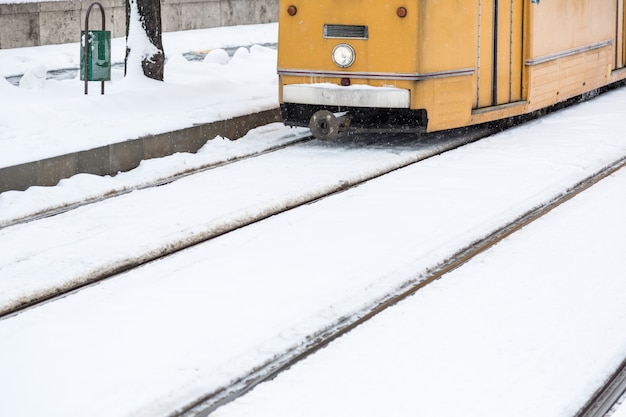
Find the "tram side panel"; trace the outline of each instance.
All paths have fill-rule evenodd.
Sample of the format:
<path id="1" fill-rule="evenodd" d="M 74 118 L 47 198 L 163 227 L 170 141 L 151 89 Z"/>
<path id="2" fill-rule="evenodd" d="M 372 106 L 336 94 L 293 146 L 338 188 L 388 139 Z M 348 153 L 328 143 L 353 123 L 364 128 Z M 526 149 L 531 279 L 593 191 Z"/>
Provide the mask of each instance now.
<path id="1" fill-rule="evenodd" d="M 472 48 L 475 52 L 474 61 L 475 70 L 471 92 L 472 96 L 471 117 L 466 120 L 467 108 L 460 97 L 466 93 L 466 84 L 459 83 L 455 88 L 463 89 L 460 95 L 449 94 L 443 79 L 432 86 L 433 101 L 424 104 L 429 112 L 429 131 L 452 128 L 465 124 L 476 124 L 514 116 L 545 108 L 614 82 L 626 79 L 626 13 L 623 0 L 554 0 L 539 2 L 527 0 L 478 1 L 478 9 L 469 11 L 475 14 L 474 27 L 469 20 L 453 22 L 456 28 L 463 30 L 467 37 L 456 43 L 457 54 Z M 445 15 L 439 21 L 435 9 L 441 10 L 442 2 L 428 2 L 432 9 L 423 9 L 424 14 L 443 25 Z M 445 62 L 426 44 L 420 44 L 422 50 L 431 56 L 435 62 Z M 443 35 L 429 45 L 435 48 L 445 44 Z M 434 29 L 420 23 L 420 27 L 427 33 L 427 40 Z M 446 115 L 442 108 L 448 108 L 456 117 Z M 452 97 L 460 98 L 454 105 L 448 102 Z M 448 4 L 460 7 L 457 2 L 452 1 Z"/>
<path id="2" fill-rule="evenodd" d="M 611 82 L 611 75 L 615 67 L 615 35 L 618 30 L 616 24 L 618 11 L 615 0 L 578 0 L 574 2 L 567 0 L 552 0 L 533 4 L 528 7 L 529 18 L 527 54 L 525 61 L 528 77 L 528 102 L 530 111 L 546 107 L 601 87 Z"/>
<path id="3" fill-rule="evenodd" d="M 428 115 L 428 131 L 456 128 L 467 125 L 470 119 L 473 97 L 472 93 L 476 88 L 477 18 L 478 11 L 476 2 L 440 0 L 438 1 L 421 1 L 418 18 L 417 72 L 421 78 L 415 82 L 412 94 L 412 108 L 426 108 Z"/>
<path id="4" fill-rule="evenodd" d="M 618 45 L 622 45 L 619 49 L 619 56 L 618 65 L 616 65 L 616 68 L 624 68 L 626 65 L 626 6 L 625 8 L 626 2 L 623 0 L 618 0 L 618 13 L 616 35 Z"/>

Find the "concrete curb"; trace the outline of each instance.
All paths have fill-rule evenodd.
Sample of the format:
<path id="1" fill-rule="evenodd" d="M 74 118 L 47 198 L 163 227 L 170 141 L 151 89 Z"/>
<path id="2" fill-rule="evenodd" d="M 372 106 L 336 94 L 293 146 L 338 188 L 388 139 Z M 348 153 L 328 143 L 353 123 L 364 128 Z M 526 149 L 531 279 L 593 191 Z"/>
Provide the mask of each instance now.
<path id="1" fill-rule="evenodd" d="M 180 152 L 196 152 L 209 140 L 219 135 L 233 140 L 244 136 L 249 130 L 269 123 L 282 121 L 279 109 L 270 110 L 207 124 L 199 125 L 176 131 L 142 137 L 91 149 L 8 167 L 0 168 L 0 192 L 12 190 L 24 190 L 31 186 L 55 186 L 61 179 L 70 177 L 79 173 L 86 173 L 98 175 L 113 175 L 136 168 L 142 160 L 161 157 Z"/>

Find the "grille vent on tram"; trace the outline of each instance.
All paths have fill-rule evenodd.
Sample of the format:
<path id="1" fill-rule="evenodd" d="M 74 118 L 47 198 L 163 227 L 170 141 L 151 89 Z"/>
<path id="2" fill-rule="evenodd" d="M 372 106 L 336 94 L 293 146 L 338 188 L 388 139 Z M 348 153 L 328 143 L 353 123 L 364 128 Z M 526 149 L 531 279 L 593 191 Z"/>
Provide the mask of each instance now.
<path id="1" fill-rule="evenodd" d="M 362 39 L 368 39 L 368 26 L 352 25 L 342 25 L 324 24 L 324 38 L 339 38 Z"/>

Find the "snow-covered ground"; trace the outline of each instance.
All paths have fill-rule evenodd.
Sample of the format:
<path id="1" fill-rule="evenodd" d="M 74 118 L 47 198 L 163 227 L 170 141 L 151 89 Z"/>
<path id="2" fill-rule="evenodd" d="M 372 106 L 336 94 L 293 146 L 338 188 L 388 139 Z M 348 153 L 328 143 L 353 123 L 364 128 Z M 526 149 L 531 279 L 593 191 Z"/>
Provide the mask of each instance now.
<path id="1" fill-rule="evenodd" d="M 0 321 L 0 416 L 161 416 L 234 378 L 300 342 L 307 335 L 361 308 L 420 275 L 463 245 L 488 233 L 492 228 L 545 201 L 611 161 L 626 155 L 625 119 L 626 91 L 622 89 L 337 195 L 265 221 L 67 297 Z M 504 415 L 571 416 L 609 372 L 626 356 L 626 336 L 622 330 L 626 312 L 626 261 L 622 255 L 626 244 L 626 177 L 619 173 L 423 291 L 289 373 L 218 413 L 244 415 L 293 410 L 289 415 L 306 415 L 307 409 L 328 415 L 417 415 L 498 417 Z M 276 104 L 275 52 L 255 47 L 224 64 L 183 62 L 171 56 L 164 85 L 149 82 L 133 85 L 118 79 L 107 88 L 111 95 L 83 97 L 79 81 L 47 82 L 30 90 L 0 82 L 0 160 L 7 161 L 54 152 L 132 134 L 149 126 L 174 127 L 162 121 L 189 103 L 185 114 L 219 114 L 248 110 L 250 98 L 237 89 L 237 77 L 266 87 L 257 96 L 259 102 Z M 72 245 L 45 232 L 22 241 L 8 236 L 27 226 L 4 229 L 0 241 L 6 258 L 11 248 L 49 240 L 59 256 L 69 256 L 66 268 L 80 267 L 84 259 L 108 255 L 73 240 Z M 337 160 L 354 151 L 364 161 L 405 152 L 392 146 L 356 150 L 314 142 L 273 163 L 294 163 L 294 153 L 299 153 L 298 165 L 325 163 L 309 157 L 318 147 Z M 125 215 L 141 201 L 157 213 L 156 193 L 147 189 L 115 200 L 124 202 L 109 223 L 132 229 L 134 220 Z M 0 269 L 0 293 L 7 290 L 1 275 L 20 269 L 12 283 L 39 273 L 28 268 L 45 253 L 17 251 Z M 192 178 L 157 190 L 168 194 L 170 204 L 214 186 L 221 178 Z M 73 228 L 87 240 L 106 235 L 106 226 L 89 230 L 89 217 L 76 212 L 53 220 L 57 232 Z M 94 121 L 97 104 L 104 104 L 115 123 L 105 123 L 85 139 L 74 132 L 89 130 L 70 111 Z M 238 179 L 264 179 L 268 187 L 294 178 L 271 175 L 272 169 L 255 161 Z M 31 202 L 55 193 L 35 187 L 4 200 L 28 209 Z M 218 218 L 219 194 L 205 193 L 195 215 Z M 452 373 L 457 363 L 463 372 L 450 393 L 442 378 Z M 224 142 L 206 150 L 219 158 L 239 145 Z M 404 358 L 405 371 L 396 370 L 389 355 L 376 358 L 374 350 Z M 235 208 L 248 191 L 243 188 L 230 190 L 229 201 Z M 101 243 L 126 250 L 123 241 L 102 238 Z M 69 197 L 79 180 L 62 185 Z M 396 403 L 402 393 L 421 401 Z M 233 82 L 220 89 L 220 75 Z M 379 383 L 364 388 L 357 379 Z M 13 106 L 5 103 L 5 93 L 16 100 Z M 410 332 L 397 324 L 415 323 Z M 142 175 L 153 176 L 145 165 Z M 399 376 L 406 384 L 392 384 Z M 236 27 L 234 37 L 246 31 Z"/>
<path id="2" fill-rule="evenodd" d="M 219 137 L 210 140 L 196 153 L 179 152 L 169 156 L 141 161 L 137 168 L 127 172 L 121 172 L 114 176 L 101 176 L 86 174 L 78 174 L 62 180 L 55 187 L 37 186 L 30 187 L 27 192 L 10 190 L 0 194 L 0 228 L 34 216 L 59 210 L 90 201 L 97 201 L 104 196 L 124 193 L 151 186 L 166 179 L 185 174 L 193 170 L 199 170 L 231 162 L 237 159 L 256 155 L 310 137 L 310 130 L 303 128 L 295 129 L 286 127 L 281 123 L 272 123 L 252 130 L 236 141 Z"/>
<path id="3" fill-rule="evenodd" d="M 216 411 L 215 417 L 271 416 L 276 417 L 361 416 L 442 416 L 572 417 L 603 381 L 608 370 L 617 368 L 626 355 L 626 338 L 623 324 L 626 320 L 626 259 L 623 255 L 626 244 L 626 169 L 621 171 L 507 239 L 485 253 L 378 316 L 268 383 L 263 384 L 244 397 Z"/>
<path id="4" fill-rule="evenodd" d="M 156 133 L 160 133 L 275 108 L 278 104 L 277 91 L 276 50 L 258 45 L 277 42 L 277 24 L 267 24 L 167 33 L 162 36 L 167 59 L 164 83 L 138 77 L 123 78 L 123 68 L 113 68 L 112 81 L 106 83 L 105 96 L 100 96 L 100 82 L 90 83 L 89 96 L 84 96 L 84 83 L 77 79 L 67 80 L 45 80 L 46 70 L 79 67 L 79 44 L 57 45 L 32 48 L 0 49 L 0 167 L 14 165 L 105 145 Z M 112 58 L 114 62 L 124 62 L 125 44 L 123 37 L 112 41 Z M 203 62 L 189 62 L 181 54 L 192 51 L 210 51 Z M 21 88 L 11 85 L 4 77 L 25 73 Z M 223 48 L 244 45 L 230 59 Z"/>
<path id="5" fill-rule="evenodd" d="M 161 416 L 300 343 L 303 338 L 360 309 L 420 275 L 460 247 L 488 233 L 491 228 L 548 199 L 610 161 L 626 155 L 621 113 L 626 100 L 626 91 L 619 91 L 413 166 L 344 193 L 267 220 L 162 261 L 0 322 L 0 375 L 10 376 L 2 380 L 0 414 L 13 416 L 89 414 L 93 416 Z M 410 333 L 417 345 L 423 344 L 429 360 L 413 364 L 417 391 L 430 398 L 423 407 L 449 400 L 439 377 L 446 362 L 459 363 L 459 358 L 476 358 L 466 370 L 458 394 L 468 410 L 487 417 L 503 415 L 502 405 L 513 399 L 535 410 L 557 411 L 555 415 L 569 416 L 626 354 L 626 338 L 620 330 L 626 314 L 624 269 L 624 177 L 622 173 L 606 183 L 610 189 L 596 198 L 583 205 L 586 215 L 557 216 L 557 227 L 548 222 L 537 223 L 542 233 L 538 244 L 533 232 L 523 232 L 520 245 L 508 252 L 502 243 L 504 262 L 486 255 L 470 269 L 469 278 L 442 279 L 418 306 L 423 332 Z M 323 163 L 310 157 L 320 145 L 329 156 L 354 152 L 365 157 L 370 149 L 351 150 L 314 142 L 286 155 L 283 163 L 294 163 L 294 152 L 302 154 L 295 165 Z M 202 181 L 194 178 L 160 188 L 171 201 L 202 190 Z M 75 267 L 87 250 L 78 243 L 64 248 L 76 259 L 66 266 Z M 382 363 L 371 371 L 383 382 L 397 374 Z M 496 402 L 466 402 L 483 397 L 496 386 L 504 398 Z M 246 175 L 259 178 L 272 170 L 255 162 Z M 155 192 L 137 192 L 132 207 L 144 197 L 154 205 Z M 33 254 L 13 258 L 19 268 L 27 268 Z M 555 260 L 572 255 L 571 264 L 563 271 Z M 64 227 L 75 228 L 79 217 L 67 214 Z M 449 406 L 436 415 L 454 416 L 459 409 Z M 381 399 L 397 415 L 412 415 Z M 455 327 L 460 315 L 466 317 L 469 327 Z M 116 221 L 123 222 L 128 209 L 116 211 Z M 366 390 L 360 401 L 366 405 L 374 395 Z M 360 394 L 344 383 L 353 400 Z M 480 268 L 494 263 L 497 274 Z M 85 230 L 85 238 L 105 232 Z M 196 208 L 210 215 L 211 205 Z M 380 151 L 372 150 L 371 158 L 380 158 Z M 570 246 L 564 247 L 557 238 L 564 238 Z M 382 405 L 370 407 L 380 415 Z M 281 178 L 269 175 L 268 184 Z M 216 195 L 206 194 L 208 203 Z"/>

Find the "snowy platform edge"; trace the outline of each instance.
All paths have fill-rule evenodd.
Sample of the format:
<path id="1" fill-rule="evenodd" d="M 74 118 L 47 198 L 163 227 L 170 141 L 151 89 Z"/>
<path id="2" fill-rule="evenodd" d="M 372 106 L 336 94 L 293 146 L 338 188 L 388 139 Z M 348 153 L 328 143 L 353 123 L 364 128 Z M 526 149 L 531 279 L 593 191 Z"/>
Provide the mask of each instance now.
<path id="1" fill-rule="evenodd" d="M 225 137 L 233 140 L 241 138 L 250 130 L 263 125 L 282 120 L 279 109 L 273 109 L 206 124 L 198 125 L 180 130 L 151 135 L 98 147 L 7 167 L 0 167 L 0 192 L 12 190 L 24 190 L 31 186 L 55 186 L 60 180 L 81 173 L 100 175 L 113 175 L 136 168 L 142 160 L 167 156 L 179 152 L 187 152 L 194 153 L 209 140 L 217 136 Z"/>

